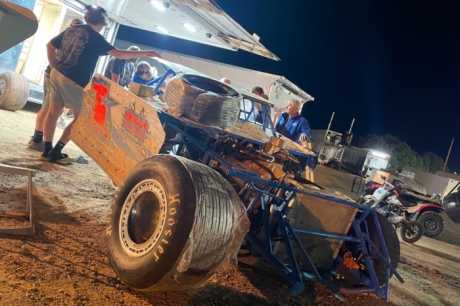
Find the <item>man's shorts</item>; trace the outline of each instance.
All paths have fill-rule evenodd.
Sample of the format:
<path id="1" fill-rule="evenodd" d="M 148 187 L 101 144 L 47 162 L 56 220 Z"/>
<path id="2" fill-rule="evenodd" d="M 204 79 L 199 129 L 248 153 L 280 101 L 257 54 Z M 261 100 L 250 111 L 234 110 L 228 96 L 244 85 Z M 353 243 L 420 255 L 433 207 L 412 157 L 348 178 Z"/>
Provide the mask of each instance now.
<path id="1" fill-rule="evenodd" d="M 52 69 L 50 76 L 49 100 L 59 104 L 63 104 L 67 108 L 73 110 L 80 111 L 82 107 L 83 95 L 83 88 L 79 85 L 73 81 L 66 77 L 56 69 Z"/>
<path id="2" fill-rule="evenodd" d="M 45 72 L 44 75 L 44 84 L 43 89 L 44 91 L 42 104 L 42 108 L 47 109 L 49 108 L 49 100 L 50 102 L 49 96 L 50 80 L 50 76 L 49 74 Z"/>

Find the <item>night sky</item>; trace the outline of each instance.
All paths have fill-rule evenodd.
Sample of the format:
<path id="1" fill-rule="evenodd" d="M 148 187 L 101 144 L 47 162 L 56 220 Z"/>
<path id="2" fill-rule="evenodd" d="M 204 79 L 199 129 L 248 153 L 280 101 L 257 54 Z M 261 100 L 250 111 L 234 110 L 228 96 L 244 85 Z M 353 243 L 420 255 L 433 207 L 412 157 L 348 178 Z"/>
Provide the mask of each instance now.
<path id="1" fill-rule="evenodd" d="M 215 0 L 226 12 L 249 32 L 259 34 L 261 43 L 282 59 L 277 62 L 243 51 L 233 52 L 125 27 L 120 28 L 118 38 L 163 49 L 284 76 L 316 98 L 314 102 L 308 102 L 309 120 L 312 129 L 326 129 L 332 112 L 336 114 L 331 128 L 342 133 L 349 128 L 352 118 L 357 118 L 354 127 L 355 140 L 369 133 L 384 134 L 389 133 L 406 142 L 417 152 L 433 151 L 445 159 L 452 137 L 457 137 L 447 166 L 456 171 L 460 170 L 460 0 L 414 1 L 392 1 L 294 0 L 286 1 L 264 0 Z"/>

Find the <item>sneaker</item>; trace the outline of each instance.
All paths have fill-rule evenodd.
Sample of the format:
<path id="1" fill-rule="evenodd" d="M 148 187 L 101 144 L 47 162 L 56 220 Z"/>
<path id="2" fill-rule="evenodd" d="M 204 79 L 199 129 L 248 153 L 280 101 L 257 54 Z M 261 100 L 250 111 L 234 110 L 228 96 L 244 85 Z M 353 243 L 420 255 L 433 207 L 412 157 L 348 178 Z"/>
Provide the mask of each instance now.
<path id="1" fill-rule="evenodd" d="M 33 137 L 32 137 L 29 142 L 28 145 L 29 148 L 35 150 L 43 152 L 44 150 L 44 143 L 43 141 L 38 143 L 35 142 Z"/>
<path id="2" fill-rule="evenodd" d="M 63 129 L 66 127 L 66 123 L 63 121 L 57 123 L 57 127 Z"/>

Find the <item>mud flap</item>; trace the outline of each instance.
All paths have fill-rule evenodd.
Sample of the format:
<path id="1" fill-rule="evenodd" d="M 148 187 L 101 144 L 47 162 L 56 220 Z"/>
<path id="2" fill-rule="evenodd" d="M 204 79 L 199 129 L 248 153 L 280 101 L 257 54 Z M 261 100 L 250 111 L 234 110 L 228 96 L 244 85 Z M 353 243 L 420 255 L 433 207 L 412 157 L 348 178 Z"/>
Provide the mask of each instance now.
<path id="1" fill-rule="evenodd" d="M 151 156 L 158 154 L 165 138 L 165 133 L 158 116 L 156 108 L 122 87 L 101 75 L 96 74 L 84 90 L 84 95 L 82 111 L 72 129 L 71 140 L 94 160 L 114 182 L 118 187 L 122 182 L 125 176 L 141 161 Z"/>

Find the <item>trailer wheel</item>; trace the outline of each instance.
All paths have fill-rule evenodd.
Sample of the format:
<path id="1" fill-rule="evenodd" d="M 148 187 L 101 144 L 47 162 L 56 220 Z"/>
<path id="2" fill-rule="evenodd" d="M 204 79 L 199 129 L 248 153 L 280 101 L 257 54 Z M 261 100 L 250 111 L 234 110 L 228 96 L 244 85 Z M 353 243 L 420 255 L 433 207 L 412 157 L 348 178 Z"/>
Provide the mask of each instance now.
<path id="1" fill-rule="evenodd" d="M 437 213 L 433 211 L 426 211 L 428 212 L 423 212 L 420 216 L 417 221 L 418 221 L 422 224 L 423 228 L 423 235 L 431 238 L 435 238 L 442 234 L 443 231 L 445 226 L 444 221 L 441 216 Z"/>
<path id="2" fill-rule="evenodd" d="M 6 71 L 0 75 L 0 108 L 5 110 L 16 111 L 22 109 L 26 103 L 28 99 L 29 93 L 29 84 L 27 79 L 23 75 L 10 71 Z"/>
<path id="3" fill-rule="evenodd" d="M 169 155 L 157 155 L 141 162 L 127 175 L 119 189 L 112 204 L 110 218 L 107 230 L 107 241 L 111 265 L 120 279 L 129 286 L 137 290 L 168 291 L 186 290 L 197 287 L 204 283 L 224 261 L 234 257 L 238 251 L 249 225 L 244 206 L 232 186 L 219 174 L 207 166 L 182 158 Z"/>

